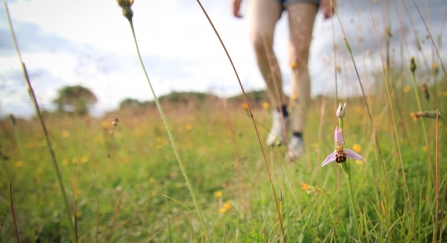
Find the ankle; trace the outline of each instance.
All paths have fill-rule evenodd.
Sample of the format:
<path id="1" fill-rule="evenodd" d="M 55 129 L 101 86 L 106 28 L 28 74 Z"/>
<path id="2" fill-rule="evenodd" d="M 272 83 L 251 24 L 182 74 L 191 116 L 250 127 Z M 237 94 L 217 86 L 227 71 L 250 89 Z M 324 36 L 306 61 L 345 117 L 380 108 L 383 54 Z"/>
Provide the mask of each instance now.
<path id="1" fill-rule="evenodd" d="M 301 132 L 294 131 L 293 133 L 293 137 L 295 137 L 299 139 L 303 139 L 303 133 Z"/>
<path id="2" fill-rule="evenodd" d="M 282 105 L 281 107 L 277 107 L 276 109 L 278 112 L 282 112 L 282 113 L 284 117 L 288 117 L 289 115 L 289 113 L 287 109 L 287 105 Z"/>

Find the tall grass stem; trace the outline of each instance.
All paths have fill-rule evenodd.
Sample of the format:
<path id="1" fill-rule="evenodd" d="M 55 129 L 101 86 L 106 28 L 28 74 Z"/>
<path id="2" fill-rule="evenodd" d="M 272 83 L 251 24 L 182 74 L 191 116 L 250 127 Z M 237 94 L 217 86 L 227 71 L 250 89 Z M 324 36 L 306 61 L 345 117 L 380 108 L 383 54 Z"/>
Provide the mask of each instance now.
<path id="1" fill-rule="evenodd" d="M 128 19 L 129 21 L 133 36 L 138 57 L 148 83 L 152 94 L 167 131 L 172 147 L 180 168 L 188 187 L 195 206 L 196 207 L 198 216 L 207 238 L 212 243 L 212 239 L 209 233 L 206 225 L 200 208 L 195 195 L 194 190 L 191 184 L 185 169 L 182 161 L 179 155 L 169 124 L 162 107 L 155 93 L 148 75 L 140 53 L 135 32 L 133 23 L 132 19 Z"/>
<path id="2" fill-rule="evenodd" d="M 282 239 L 284 243 L 287 243 L 281 215 L 280 208 L 275 190 L 272 178 L 264 150 L 262 144 L 254 117 L 249 103 L 244 89 L 241 82 L 233 62 L 221 38 L 206 11 L 202 5 L 199 0 L 197 0 L 198 3 L 205 15 L 210 24 L 219 40 L 231 64 L 238 81 L 244 97 L 244 99 L 248 107 L 249 112 L 252 119 L 258 140 L 262 153 L 264 161 L 269 178 L 273 194 L 278 215 L 279 222 L 282 233 Z"/>
<path id="3" fill-rule="evenodd" d="M 398 151 L 401 170 L 404 181 L 405 188 L 409 201 L 410 209 L 414 217 L 414 212 L 412 204 L 411 195 L 409 189 L 402 157 L 401 147 L 400 145 L 399 138 L 395 117 L 394 109 L 391 98 L 391 95 L 388 83 L 387 74 L 386 68 L 382 68 L 383 73 L 383 77 L 387 94 L 388 104 L 390 108 L 392 119 L 394 134 Z M 378 50 L 381 50 L 380 42 L 379 42 L 377 34 L 375 22 L 373 17 L 371 8 L 369 0 L 367 0 L 367 3 L 370 11 L 371 19 L 373 25 L 373 29 L 376 40 L 376 42 L 378 46 Z M 381 59 L 383 63 L 383 55 L 381 51 L 379 51 L 379 54 L 381 58 Z"/>
<path id="4" fill-rule="evenodd" d="M 434 235 L 434 242 L 438 241 L 437 240 L 438 224 L 438 213 L 440 196 L 439 195 L 439 113 L 437 109 L 436 114 L 436 146 L 435 161 L 436 165 L 435 170 L 435 183 L 436 199 L 435 214 Z"/>
<path id="5" fill-rule="evenodd" d="M 428 138 L 426 128 L 424 119 L 420 119 L 423 132 L 425 141 L 425 143 L 427 150 L 428 167 L 429 175 L 429 181 L 431 177 L 432 179 L 433 177 L 433 171 L 430 156 L 429 150 L 430 152 Z M 412 79 L 418 108 L 420 112 L 423 111 L 418 90 L 417 82 L 416 79 L 415 70 L 411 70 L 412 75 Z"/>
<path id="6" fill-rule="evenodd" d="M 17 41 L 11 20 L 8 8 L 6 1 L 4 4 L 7 16 L 10 29 L 15 47 L 21 64 L 24 77 L 26 81 L 29 93 L 31 97 L 35 112 L 43 130 L 43 131 L 48 149 L 53 162 L 60 188 L 63 196 L 67 219 L 68 220 L 71 233 L 72 241 L 77 243 L 77 234 L 75 230 L 67 197 L 62 177 L 50 138 L 44 121 L 33 89 L 27 72 L 25 64 L 22 59 Z"/>

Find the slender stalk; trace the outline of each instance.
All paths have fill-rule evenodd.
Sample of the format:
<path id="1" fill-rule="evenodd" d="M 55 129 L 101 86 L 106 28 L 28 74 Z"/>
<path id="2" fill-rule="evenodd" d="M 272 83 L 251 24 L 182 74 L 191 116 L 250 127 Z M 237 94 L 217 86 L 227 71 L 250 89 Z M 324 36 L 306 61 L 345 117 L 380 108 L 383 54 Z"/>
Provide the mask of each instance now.
<path id="1" fill-rule="evenodd" d="M 429 150 L 429 145 L 427 133 L 424 119 L 419 119 L 421 120 L 421 124 L 425 140 L 425 142 L 427 150 L 428 168 L 429 174 L 429 179 L 431 178 L 433 179 L 432 163 L 431 162 Z M 414 69 L 413 69 L 410 67 L 412 75 L 412 79 L 415 93 L 417 103 L 419 111 L 423 111 L 422 108 L 418 90 L 418 88 L 415 73 L 416 68 L 416 64 L 414 64 Z M 412 60 L 412 63 L 414 63 L 414 59 L 410 59 Z"/>
<path id="2" fill-rule="evenodd" d="M 445 75 L 446 76 L 447 76 L 447 72 L 444 65 L 441 57 L 439 53 L 438 48 L 437 48 L 433 38 L 429 29 L 415 1 L 413 0 L 413 2 L 423 22 L 431 41 L 441 64 L 442 69 Z"/>
<path id="3" fill-rule="evenodd" d="M 4 166 L 6 180 L 9 185 L 9 190 L 10 204 L 11 214 L 13 221 L 16 238 L 17 242 L 20 243 L 20 239 L 17 224 L 16 219 L 14 206 L 12 192 L 12 181 L 9 181 L 6 165 L 6 164 L 3 158 L 3 152 L 0 148 L 0 157 L 3 163 L 3 167 Z"/>
<path id="4" fill-rule="evenodd" d="M 169 235 L 170 243 L 174 243 L 172 233 L 171 222 L 169 214 L 170 213 L 166 213 L 167 217 L 168 231 Z M 165 198 L 165 203 L 167 208 L 167 212 L 169 210 L 168 207 L 168 201 L 166 197 Z M 165 194 L 167 194 L 166 183 L 164 185 L 164 190 Z"/>
<path id="5" fill-rule="evenodd" d="M 233 148 L 234 155 L 236 160 L 236 164 L 238 179 L 240 197 L 242 208 L 245 208 L 245 203 L 243 189 L 242 183 L 241 168 L 241 163 L 238 152 L 235 138 L 234 133 L 234 131 L 230 117 L 227 107 L 226 97 L 222 99 L 224 108 L 225 111 L 227 124 L 230 131 Z"/>
<path id="6" fill-rule="evenodd" d="M 437 235 L 438 229 L 438 217 L 439 211 L 438 213 L 439 205 L 439 199 L 440 201 L 439 192 L 439 162 L 438 158 L 439 152 L 439 137 L 438 133 L 439 129 L 439 114 L 437 109 L 436 114 L 436 151 L 435 156 L 436 160 L 435 177 L 436 181 L 435 182 L 436 200 L 435 213 L 434 235 L 434 242 L 437 242 L 437 238 L 438 234 Z"/>
<path id="7" fill-rule="evenodd" d="M 206 11 L 202 5 L 199 0 L 197 1 L 209 22 L 212 27 L 222 46 L 231 64 L 236 76 L 243 94 L 246 103 L 248 107 L 249 112 L 253 122 L 253 125 L 255 129 L 258 140 L 262 153 L 267 172 L 270 182 L 274 198 L 281 230 L 282 232 L 282 239 L 284 243 L 287 243 L 281 215 L 280 208 L 275 190 L 273 183 L 272 175 L 271 175 L 270 171 L 264 150 L 262 144 L 254 117 L 244 89 L 241 82 L 233 62 L 221 38 L 208 15 Z"/>
<path id="8" fill-rule="evenodd" d="M 408 186 L 405 170 L 403 163 L 402 153 L 401 150 L 396 122 L 395 117 L 393 105 L 391 99 L 391 95 L 388 83 L 387 74 L 387 72 L 385 68 L 383 68 L 383 75 L 387 96 L 388 100 L 388 104 L 390 108 L 392 118 L 394 134 L 398 151 L 401 169 L 407 195 L 409 199 L 409 201 L 410 209 L 414 217 L 414 211 L 412 205 L 411 195 Z M 378 50 L 381 50 L 380 42 L 379 41 L 377 35 L 375 24 L 370 5 L 369 0 L 367 2 L 370 12 L 371 16 L 371 20 L 373 24 L 374 35 L 375 35 L 377 46 L 378 44 Z M 379 51 L 379 54 L 383 64 L 383 56 L 381 51 Z M 351 55 L 352 57 L 352 52 Z"/>
<path id="9" fill-rule="evenodd" d="M 210 236 L 206 225 L 203 218 L 201 210 L 195 196 L 194 190 L 191 184 L 185 169 L 182 161 L 179 155 L 169 124 L 162 107 L 155 93 L 148 75 L 141 57 L 136 37 L 132 19 L 128 19 L 129 21 L 133 36 L 138 57 L 146 78 L 148 82 L 150 89 L 156 104 L 165 126 L 175 155 L 182 173 L 189 189 L 192 198 L 197 211 L 198 216 L 206 235 L 207 239 L 212 242 L 211 236 Z"/>
<path id="10" fill-rule="evenodd" d="M 357 215 L 357 211 L 353 193 L 351 176 L 351 172 L 349 164 L 346 161 L 345 163 L 341 163 L 340 165 L 345 175 L 348 180 L 348 185 L 350 197 L 350 199 L 352 206 L 352 213 L 353 211 L 355 225 L 360 225 L 360 223 L 356 221 L 358 220 Z M 343 118 L 338 118 L 339 124 L 339 126 L 342 132 L 342 137 L 343 135 Z M 346 141 L 345 144 L 343 145 L 346 145 Z"/>
<path id="11" fill-rule="evenodd" d="M 8 19 L 8 21 L 11 32 L 16 50 L 22 67 L 22 69 L 32 101 L 37 117 L 41 125 L 46 141 L 53 163 L 56 173 L 59 185 L 63 196 L 67 219 L 68 220 L 71 233 L 72 241 L 77 243 L 77 235 L 73 223 L 71 212 L 66 194 L 65 188 L 63 182 L 62 177 L 54 151 L 45 123 L 41 114 L 39 106 L 27 72 L 26 67 L 22 59 L 16 37 L 13 28 L 8 8 L 6 1 L 4 4 Z"/>

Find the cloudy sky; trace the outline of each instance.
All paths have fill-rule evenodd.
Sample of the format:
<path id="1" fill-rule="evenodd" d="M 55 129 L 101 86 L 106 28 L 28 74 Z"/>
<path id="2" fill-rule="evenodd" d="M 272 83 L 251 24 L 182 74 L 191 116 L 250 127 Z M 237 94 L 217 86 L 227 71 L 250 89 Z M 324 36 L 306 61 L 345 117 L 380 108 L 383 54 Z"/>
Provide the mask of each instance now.
<path id="1" fill-rule="evenodd" d="M 142 101 L 153 100 L 138 61 L 129 25 L 114 0 L 8 0 L 8 6 L 20 48 L 39 102 L 44 109 L 54 109 L 52 102 L 60 88 L 67 85 L 82 85 L 91 89 L 99 99 L 92 112 L 98 116 L 105 111 L 116 108 L 120 101 L 126 98 L 134 98 Z M 219 42 L 196 1 L 192 0 L 176 0 L 150 1 L 136 0 L 133 6 L 135 28 L 143 59 L 157 95 L 162 95 L 174 91 L 191 91 L 210 92 L 220 96 L 232 96 L 241 92 L 229 62 Z M 398 63 L 412 55 L 431 63 L 433 59 L 431 43 L 427 37 L 428 33 L 412 1 L 390 0 L 338 0 L 338 9 L 343 27 L 354 51 L 357 64 L 365 82 L 371 83 L 370 73 L 377 70 L 381 61 L 371 18 L 373 15 L 379 45 L 384 49 L 384 40 L 383 36 L 385 23 L 391 22 L 393 59 Z M 353 95 L 359 92 L 358 82 L 353 73 L 353 67 L 345 48 L 338 19 L 323 21 L 322 15 L 318 14 L 314 29 L 310 61 L 310 71 L 312 78 L 312 95 L 323 94 L 334 95 L 333 35 L 337 46 L 337 63 L 340 67 L 339 92 L 343 95 Z M 202 0 L 203 4 L 219 32 L 235 64 L 246 90 L 259 90 L 265 87 L 256 65 L 253 51 L 248 38 L 248 22 L 246 18 L 237 19 L 232 16 L 230 9 L 230 0 Z M 34 114 L 9 28 L 3 3 L 0 7 L 0 117 L 11 114 L 28 117 Z M 446 0 L 415 0 L 434 37 L 446 37 L 445 30 L 447 4 Z M 288 90 L 290 72 L 287 59 L 288 35 L 286 18 L 284 14 L 277 25 L 274 47 L 283 71 L 285 90 Z M 418 51 L 416 47 L 416 37 L 421 40 L 422 50 Z M 246 12 L 247 4 L 245 0 L 242 13 Z M 441 56 L 446 54 L 441 44 Z"/>

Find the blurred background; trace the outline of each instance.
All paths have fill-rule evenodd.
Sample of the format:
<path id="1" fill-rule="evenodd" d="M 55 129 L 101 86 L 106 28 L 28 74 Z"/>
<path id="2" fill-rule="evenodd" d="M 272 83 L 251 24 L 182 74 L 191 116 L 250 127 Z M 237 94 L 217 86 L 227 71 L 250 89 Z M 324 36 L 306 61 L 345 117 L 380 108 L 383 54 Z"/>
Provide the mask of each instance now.
<path id="1" fill-rule="evenodd" d="M 121 101 L 128 98 L 144 101 L 153 100 L 139 64 L 129 24 L 114 0 L 86 0 L 68 1 L 46 0 L 8 0 L 8 4 L 19 45 L 40 105 L 45 110 L 53 111 L 58 106 L 53 102 L 58 96 L 58 91 L 67 86 L 81 85 L 91 90 L 97 99 L 89 113 L 94 116 L 101 116 L 106 112 L 117 108 Z M 432 63 L 439 61 L 420 15 L 423 17 L 440 52 L 441 57 L 446 55 L 444 46 L 447 11 L 447 2 L 443 0 L 417 0 L 413 1 L 395 0 L 337 0 L 337 7 L 340 17 L 324 21 L 322 14 L 318 13 L 314 28 L 309 65 L 312 82 L 312 96 L 324 95 L 335 96 L 335 72 L 338 77 L 338 91 L 341 98 L 359 95 L 360 89 L 351 59 L 344 43 L 340 23 L 346 32 L 347 39 L 351 45 L 360 74 L 368 93 L 374 94 L 375 75 L 381 75 L 381 66 L 385 62 L 386 42 L 389 36 L 390 63 L 395 66 L 407 67 L 410 54 L 415 56 L 419 73 L 432 71 Z M 210 93 L 222 97 L 230 97 L 241 93 L 239 85 L 228 60 L 218 40 L 196 1 L 173 0 L 165 1 L 146 1 L 136 0 L 133 6 L 136 34 L 145 64 L 157 95 L 163 95 L 173 92 L 193 91 Z M 246 91 L 263 89 L 265 85 L 257 68 L 249 38 L 247 18 L 237 19 L 232 16 L 229 0 L 202 0 L 203 4 L 220 34 L 235 64 Z M 0 117 L 12 115 L 27 118 L 33 116 L 33 110 L 9 28 L 4 5 L 0 5 Z M 290 72 L 287 56 L 288 34 L 287 12 L 285 12 L 277 24 L 274 46 L 283 74 L 285 91 L 288 91 Z M 243 2 L 242 15 L 246 14 L 248 0 Z M 337 60 L 334 66 L 334 45 Z M 419 79 L 429 84 L 433 80 Z"/>

